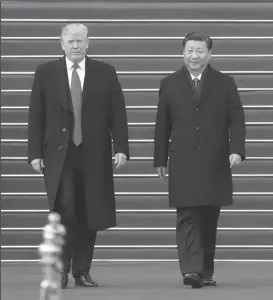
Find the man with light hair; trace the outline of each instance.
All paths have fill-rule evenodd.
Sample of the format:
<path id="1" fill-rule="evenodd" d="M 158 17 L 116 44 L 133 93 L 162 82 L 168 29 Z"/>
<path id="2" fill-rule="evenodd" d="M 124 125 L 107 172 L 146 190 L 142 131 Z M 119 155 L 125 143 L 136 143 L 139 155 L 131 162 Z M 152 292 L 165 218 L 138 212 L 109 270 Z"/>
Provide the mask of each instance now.
<path id="1" fill-rule="evenodd" d="M 50 210 L 58 212 L 67 231 L 66 239 L 62 255 L 63 269 L 61 283 L 62 288 L 66 288 L 72 260 L 72 272 L 76 286 L 93 287 L 98 286 L 89 273 L 93 256 L 93 252 L 97 231 L 116 226 L 116 218 L 113 173 L 111 138 L 113 142 L 116 168 L 124 166 L 129 158 L 128 133 L 127 118 L 123 93 L 114 68 L 108 64 L 88 58 L 86 54 L 89 45 L 88 28 L 82 24 L 68 24 L 61 29 L 61 46 L 65 54 L 62 58 L 38 66 L 35 73 L 30 101 L 28 135 L 28 161 L 37 172 L 44 174 L 45 183 Z"/>
<path id="2" fill-rule="evenodd" d="M 83 24 L 79 23 L 71 23 L 73 24 L 68 24 L 62 27 L 61 31 L 61 35 L 60 40 L 61 38 L 61 44 L 63 41 L 63 37 L 64 39 L 65 35 L 69 34 L 74 31 L 75 32 L 81 32 L 88 40 L 89 43 L 88 34 L 88 27 Z"/>

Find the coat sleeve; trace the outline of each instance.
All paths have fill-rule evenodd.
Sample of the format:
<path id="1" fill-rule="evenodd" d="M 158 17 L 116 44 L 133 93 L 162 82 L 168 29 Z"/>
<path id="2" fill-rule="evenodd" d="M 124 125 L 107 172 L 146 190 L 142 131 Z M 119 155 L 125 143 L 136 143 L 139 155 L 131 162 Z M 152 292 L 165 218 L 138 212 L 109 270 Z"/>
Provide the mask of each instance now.
<path id="1" fill-rule="evenodd" d="M 229 125 L 230 147 L 230 154 L 239 154 L 244 161 L 245 157 L 245 142 L 246 134 L 245 119 L 243 107 L 240 98 L 236 85 L 233 78 L 231 78 L 231 83 L 229 89 L 229 98 L 230 102 L 229 111 Z"/>
<path id="2" fill-rule="evenodd" d="M 159 92 L 159 99 L 156 120 L 154 136 L 154 167 L 167 167 L 168 156 L 169 142 L 171 131 L 171 123 L 170 114 L 166 98 L 164 97 L 163 81 L 161 81 Z"/>
<path id="3" fill-rule="evenodd" d="M 28 160 L 29 164 L 33 159 L 39 158 L 43 158 L 43 151 L 45 123 L 45 108 L 43 99 L 42 82 L 42 66 L 38 66 L 35 72 L 30 99 L 29 109 L 28 126 Z"/>
<path id="4" fill-rule="evenodd" d="M 128 160 L 130 156 L 129 151 L 128 130 L 127 117 L 124 97 L 121 86 L 118 79 L 116 72 L 114 68 L 112 68 L 110 77 L 111 109 L 111 117 L 110 128 L 113 141 L 114 151 L 116 153 L 124 153 L 127 157 Z"/>

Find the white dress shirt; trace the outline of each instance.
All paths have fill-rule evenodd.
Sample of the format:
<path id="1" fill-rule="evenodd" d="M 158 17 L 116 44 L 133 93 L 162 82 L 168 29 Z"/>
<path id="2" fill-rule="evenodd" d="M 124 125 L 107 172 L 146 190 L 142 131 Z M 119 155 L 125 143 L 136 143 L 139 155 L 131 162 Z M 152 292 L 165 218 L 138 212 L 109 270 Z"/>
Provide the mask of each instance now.
<path id="1" fill-rule="evenodd" d="M 198 78 L 198 80 L 201 80 L 202 73 L 201 73 L 196 77 L 190 73 L 191 79 L 194 80 L 196 78 Z"/>
<path id="2" fill-rule="evenodd" d="M 83 89 L 85 74 L 85 63 L 86 59 L 85 58 L 80 62 L 78 64 L 79 67 L 76 70 L 80 79 L 82 91 Z M 66 59 L 67 72 L 68 74 L 69 86 L 71 89 L 71 80 L 72 76 L 73 68 L 74 63 L 72 62 L 66 57 L 65 59 Z"/>

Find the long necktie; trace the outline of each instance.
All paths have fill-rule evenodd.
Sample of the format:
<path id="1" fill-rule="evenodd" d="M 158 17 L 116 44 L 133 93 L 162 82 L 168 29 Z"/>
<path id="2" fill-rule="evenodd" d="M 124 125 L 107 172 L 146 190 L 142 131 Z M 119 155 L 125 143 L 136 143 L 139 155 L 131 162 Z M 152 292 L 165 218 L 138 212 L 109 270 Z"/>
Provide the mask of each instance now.
<path id="1" fill-rule="evenodd" d="M 198 89 L 198 88 L 200 80 L 198 78 L 194 78 L 193 80 L 196 92 Z"/>
<path id="2" fill-rule="evenodd" d="M 82 99 L 82 95 L 81 82 L 77 72 L 78 64 L 74 64 L 73 67 L 71 82 L 71 90 L 72 102 L 74 114 L 74 125 L 72 138 L 73 142 L 76 146 L 80 145 L 82 141 L 82 132 L 81 119 Z"/>

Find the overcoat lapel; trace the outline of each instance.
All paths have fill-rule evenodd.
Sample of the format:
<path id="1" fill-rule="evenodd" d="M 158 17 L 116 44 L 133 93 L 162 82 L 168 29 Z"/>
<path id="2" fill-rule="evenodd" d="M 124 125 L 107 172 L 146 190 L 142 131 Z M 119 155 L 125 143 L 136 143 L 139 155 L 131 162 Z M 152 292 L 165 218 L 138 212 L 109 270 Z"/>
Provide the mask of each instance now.
<path id="1" fill-rule="evenodd" d="M 68 81 L 67 67 L 66 66 L 65 57 L 63 57 L 57 61 L 56 62 L 52 67 L 53 74 L 52 75 L 54 76 L 53 79 L 54 84 L 56 84 L 55 88 L 56 88 L 58 95 L 58 99 L 66 110 L 73 112 L 71 97 L 71 94 Z"/>
<path id="2" fill-rule="evenodd" d="M 195 101 L 195 96 L 189 81 L 188 77 L 186 73 L 186 71 L 183 66 L 176 74 L 176 80 L 177 80 L 176 84 L 182 94 L 186 96 L 184 97 L 187 98 L 194 106 L 196 99 Z"/>
<path id="3" fill-rule="evenodd" d="M 83 87 L 82 100 L 83 105 L 87 100 L 91 98 L 90 95 L 90 94 L 94 94 L 94 93 L 99 85 L 100 85 L 100 79 L 98 78 L 97 69 L 97 64 L 91 59 L 87 57 L 86 58 L 86 66 L 84 83 Z"/>
<path id="4" fill-rule="evenodd" d="M 216 82 L 215 83 L 214 72 L 210 65 L 208 65 L 207 70 L 205 74 L 205 76 L 200 88 L 201 89 L 200 94 L 199 98 L 198 96 L 197 106 L 201 105 L 201 104 L 208 96 Z"/>

